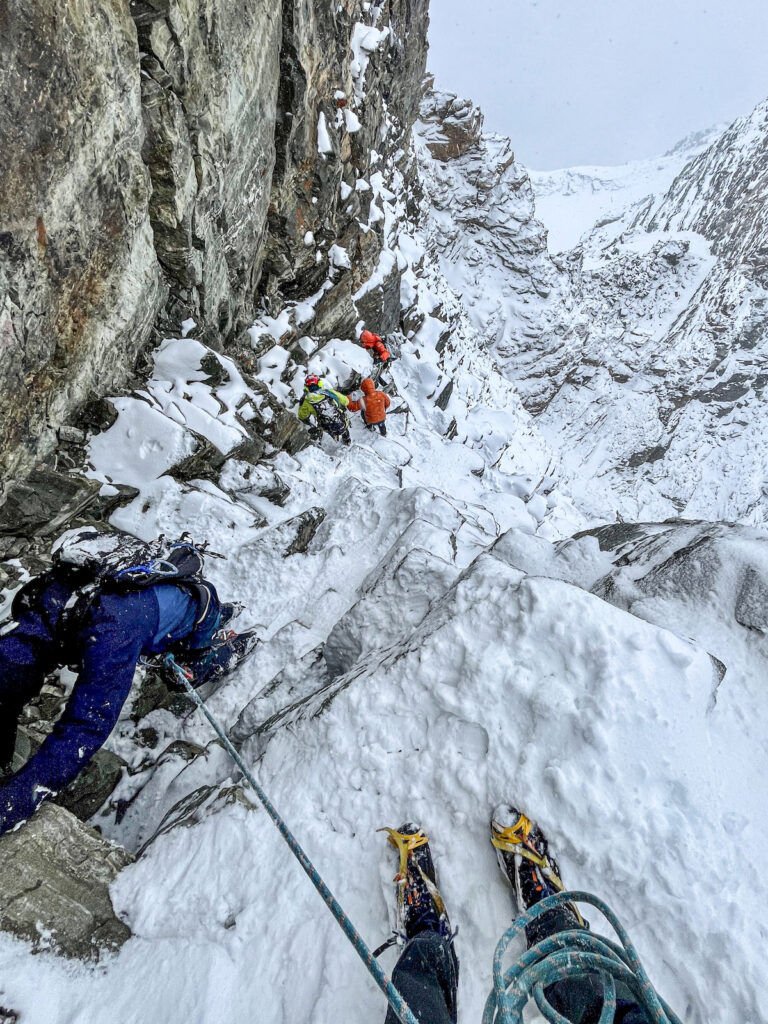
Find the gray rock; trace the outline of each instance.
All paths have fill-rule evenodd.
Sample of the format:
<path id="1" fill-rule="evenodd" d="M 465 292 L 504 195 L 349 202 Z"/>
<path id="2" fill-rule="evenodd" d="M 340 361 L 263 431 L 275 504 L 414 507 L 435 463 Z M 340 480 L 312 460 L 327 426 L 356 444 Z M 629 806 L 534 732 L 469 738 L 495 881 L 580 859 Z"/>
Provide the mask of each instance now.
<path id="1" fill-rule="evenodd" d="M 735 615 L 736 619 L 742 626 L 768 633 L 768 578 L 750 567 L 746 571 L 736 601 Z"/>
<path id="2" fill-rule="evenodd" d="M 160 825 L 150 840 L 142 847 L 140 854 L 160 836 L 178 827 L 187 828 L 199 823 L 203 816 L 208 816 L 228 806 L 238 803 L 250 811 L 258 810 L 254 798 L 250 799 L 245 795 L 242 786 L 229 786 L 217 792 L 217 786 L 205 785 L 184 797 L 168 811 Z"/>
<path id="3" fill-rule="evenodd" d="M 184 693 L 170 688 L 162 672 L 154 670 L 148 670 L 140 682 L 138 692 L 132 702 L 131 707 L 131 717 L 137 723 L 153 711 L 161 709 L 167 710 L 178 717 L 186 715 L 194 706 L 192 700 Z"/>
<path id="4" fill-rule="evenodd" d="M 245 5 L 235 0 L 139 0 L 130 5 L 142 53 L 141 93 L 144 136 L 142 155 L 151 175 L 153 189 L 149 207 L 157 253 L 170 282 L 170 310 L 175 319 L 192 314 L 199 324 L 201 340 L 215 343 L 252 319 L 255 285 L 259 276 L 275 152 L 275 119 L 279 77 L 281 6 L 274 0 L 256 0 Z"/>
<path id="5" fill-rule="evenodd" d="M 402 274 L 396 262 L 392 269 L 381 284 L 367 292 L 360 298 L 356 300 L 356 307 L 359 315 L 367 325 L 371 325 L 378 333 L 387 334 L 398 329 L 400 322 L 400 295 Z"/>
<path id="6" fill-rule="evenodd" d="M 109 897 L 109 886 L 121 869 L 134 859 L 126 851 L 109 843 L 63 808 L 49 803 L 43 805 L 27 823 L 0 838 L 0 928 L 32 943 L 34 950 L 50 949 L 68 957 L 95 959 L 103 952 L 118 949 L 130 936 L 130 928 L 116 917 Z"/>
<path id="7" fill-rule="evenodd" d="M 70 785 L 56 797 L 55 802 L 83 821 L 87 821 L 106 803 L 118 784 L 127 765 L 125 761 L 113 752 L 102 748 L 93 757 Z"/>
<path id="8" fill-rule="evenodd" d="M 449 380 L 438 396 L 435 402 L 437 407 L 444 411 L 447 409 L 454 388 L 454 384 L 453 380 Z"/>
<path id="9" fill-rule="evenodd" d="M 229 381 L 231 376 L 217 357 L 212 353 L 208 351 L 201 359 L 200 364 L 200 368 L 207 376 L 205 383 L 209 385 L 211 388 L 215 388 Z"/>
<path id="10" fill-rule="evenodd" d="M 107 398 L 100 397 L 96 393 L 91 396 L 79 410 L 77 416 L 77 420 L 82 429 L 95 433 L 108 430 L 116 421 L 118 417 L 117 411 L 112 401 Z"/>
<path id="11" fill-rule="evenodd" d="M 768 540 L 761 531 L 733 524 L 678 520 L 668 520 L 661 523 L 612 524 L 583 532 L 576 537 L 596 536 L 602 551 L 610 553 L 615 569 L 595 582 L 592 591 L 605 600 L 618 606 L 645 616 L 643 601 L 647 598 L 659 598 L 670 611 L 678 601 L 697 607 L 703 625 L 705 610 L 733 626 L 733 621 L 746 628 L 768 633 Z M 674 629 L 674 621 L 663 622 Z"/>
<path id="12" fill-rule="evenodd" d="M 55 430 L 96 384 L 101 392 L 120 383 L 148 336 L 166 293 L 155 254 L 148 211 L 150 180 L 140 155 L 142 130 L 136 32 L 127 5 L 90 0 L 58 7 L 11 0 L 5 4 L 0 42 L 0 149 L 3 153 L 3 188 L 0 197 L 0 326 L 4 355 L 0 368 L 0 468 L 11 475 L 25 470 L 55 444 Z"/>
<path id="13" fill-rule="evenodd" d="M 58 438 L 60 442 L 78 445 L 83 445 L 86 439 L 86 435 L 84 431 L 77 427 L 69 425 L 63 425 L 58 430 Z"/>
<path id="14" fill-rule="evenodd" d="M 296 417 L 282 408 L 274 416 L 270 438 L 275 447 L 287 451 L 289 455 L 294 455 L 310 445 L 306 429 Z"/>
<path id="15" fill-rule="evenodd" d="M 168 471 L 168 475 L 179 481 L 186 482 L 197 479 L 201 479 L 215 482 L 219 472 L 225 461 L 225 456 L 212 443 L 202 438 L 198 449 L 191 455 L 176 464 Z"/>
<path id="16" fill-rule="evenodd" d="M 306 552 L 318 529 L 326 516 L 325 510 L 319 507 L 313 507 L 303 512 L 282 525 L 284 534 L 294 533 L 293 539 L 285 551 L 284 557 Z"/>
<path id="17" fill-rule="evenodd" d="M 48 468 L 40 468 L 32 471 L 25 482 L 15 486 L 0 509 L 0 534 L 28 535 L 37 534 L 48 536 L 55 534 L 63 525 L 98 499 L 101 484 L 96 481 L 74 475 L 65 475 Z"/>
<path id="18" fill-rule="evenodd" d="M 433 157 L 444 162 L 463 156 L 473 148 L 478 146 L 482 135 L 483 115 L 469 100 L 462 99 L 452 94 L 434 91 L 434 76 L 428 76 L 425 83 L 427 90 L 421 109 L 421 118 L 431 129 L 425 137 L 427 145 Z"/>
<path id="19" fill-rule="evenodd" d="M 228 460 L 233 460 L 247 462 L 257 466 L 260 463 L 266 451 L 266 444 L 262 438 L 254 438 L 244 442 L 232 449 L 228 455 Z"/>

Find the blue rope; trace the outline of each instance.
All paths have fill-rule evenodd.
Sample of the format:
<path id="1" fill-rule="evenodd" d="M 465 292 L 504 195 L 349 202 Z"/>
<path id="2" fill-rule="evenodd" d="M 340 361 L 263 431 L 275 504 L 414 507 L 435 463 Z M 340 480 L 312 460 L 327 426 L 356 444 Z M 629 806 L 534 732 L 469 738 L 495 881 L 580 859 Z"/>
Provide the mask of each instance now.
<path id="1" fill-rule="evenodd" d="M 172 655 L 168 653 L 163 660 L 174 673 L 205 716 L 239 769 L 254 790 L 258 798 L 313 884 L 387 999 L 394 1012 L 402 1024 L 418 1024 L 417 1020 L 389 978 L 381 968 L 368 947 L 303 850 L 218 723 L 212 715 Z"/>
<path id="2" fill-rule="evenodd" d="M 680 1020 L 655 991 L 625 930 L 609 907 L 596 896 L 581 891 L 559 893 L 546 898 L 517 918 L 498 943 L 493 960 L 493 990 L 486 1003 L 482 1024 L 522 1024 L 524 1008 L 531 997 L 549 1024 L 570 1024 L 548 1001 L 544 989 L 553 983 L 597 974 L 603 984 L 603 1006 L 598 1024 L 612 1024 L 616 1007 L 616 981 L 624 984 L 643 1011 L 649 1024 L 681 1024 Z M 502 967 L 508 946 L 524 933 L 525 927 L 542 915 L 570 901 L 592 904 L 606 917 L 619 938 L 621 945 L 581 928 L 554 933 L 529 949 L 507 970 Z"/>

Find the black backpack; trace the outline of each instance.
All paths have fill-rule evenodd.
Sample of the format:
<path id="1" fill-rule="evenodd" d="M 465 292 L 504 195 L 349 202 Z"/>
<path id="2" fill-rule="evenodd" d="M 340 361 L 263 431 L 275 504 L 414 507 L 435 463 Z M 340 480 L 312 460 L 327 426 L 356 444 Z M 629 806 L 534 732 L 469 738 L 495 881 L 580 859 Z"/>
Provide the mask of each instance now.
<path id="1" fill-rule="evenodd" d="M 182 539 L 168 543 L 162 535 L 155 541 L 147 543 L 129 534 L 121 532 L 101 532 L 94 527 L 82 527 L 67 531 L 54 543 L 51 554 L 54 567 L 68 567 L 83 571 L 96 582 L 111 589 L 141 589 L 162 582 L 199 581 L 203 570 L 203 554 L 192 542 Z"/>
<path id="2" fill-rule="evenodd" d="M 12 619 L 16 619 L 23 610 L 35 604 L 38 597 L 53 580 L 64 580 L 72 586 L 72 593 L 64 608 L 58 624 L 57 633 L 63 645 L 70 638 L 102 590 L 111 592 L 142 589 L 160 583 L 177 583 L 189 587 L 205 606 L 210 598 L 209 588 L 202 583 L 203 553 L 189 540 L 181 539 L 169 542 L 162 536 L 149 544 L 126 533 L 101 531 L 93 527 L 80 527 L 68 531 L 55 542 L 51 550 L 52 568 L 24 585 L 14 597 L 11 610 Z"/>

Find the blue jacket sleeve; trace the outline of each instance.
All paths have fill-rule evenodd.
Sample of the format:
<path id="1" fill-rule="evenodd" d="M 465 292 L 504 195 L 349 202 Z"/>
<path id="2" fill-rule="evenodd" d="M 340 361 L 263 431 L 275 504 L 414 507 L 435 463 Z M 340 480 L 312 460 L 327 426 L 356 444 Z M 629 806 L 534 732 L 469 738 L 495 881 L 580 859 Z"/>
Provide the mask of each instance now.
<path id="1" fill-rule="evenodd" d="M 146 591 L 123 595 L 103 595 L 80 637 L 83 654 L 79 676 L 61 717 L 36 753 L 21 770 L 0 786 L 0 834 L 29 817 L 43 800 L 67 786 L 104 743 L 114 727 L 130 691 L 136 666 L 142 651 L 149 647 L 157 628 L 157 599 Z"/>

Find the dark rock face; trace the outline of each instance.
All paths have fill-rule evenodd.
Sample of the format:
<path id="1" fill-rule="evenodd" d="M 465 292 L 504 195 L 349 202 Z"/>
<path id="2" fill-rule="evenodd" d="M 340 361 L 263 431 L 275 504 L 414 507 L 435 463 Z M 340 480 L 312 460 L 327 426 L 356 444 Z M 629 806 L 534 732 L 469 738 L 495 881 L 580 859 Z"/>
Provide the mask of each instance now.
<path id="1" fill-rule="evenodd" d="M 148 335 L 165 298 L 165 287 L 154 252 L 148 209 L 151 181 L 141 158 L 142 135 L 137 40 L 128 5 L 89 0 L 75 5 L 40 5 L 11 0 L 0 7 L 0 150 L 3 154 L 3 185 L 0 195 L 0 336 L 2 340 L 0 462 L 4 475 L 29 466 L 32 454 L 55 444 L 55 430 L 70 409 L 83 401 L 95 380 L 103 390 L 117 385 Z"/>
<path id="2" fill-rule="evenodd" d="M 130 936 L 130 928 L 116 917 L 109 896 L 109 886 L 120 870 L 132 861 L 130 854 L 108 842 L 61 807 L 45 803 L 29 821 L 17 830 L 0 837 L 0 890 L 4 894 L 0 910 L 0 927 L 33 944 L 34 949 L 51 949 L 66 956 L 93 959 L 102 952 L 118 949 Z"/>
<path id="3" fill-rule="evenodd" d="M 86 821 L 96 813 L 113 793 L 127 765 L 120 757 L 111 751 L 101 748 L 80 773 L 56 799 L 56 803 L 69 811 L 82 821 Z"/>
<path id="4" fill-rule="evenodd" d="M 138 0 L 121 6 L 92 0 L 57 11 L 12 0 L 0 10 L 0 83 L 5 99 L 0 117 L 0 148 L 5 158 L 0 213 L 0 333 L 5 357 L 0 366 L 0 464 L 5 485 L 25 475 L 55 444 L 60 426 L 90 427 L 96 402 L 125 383 L 140 352 L 160 329 L 169 331 L 190 315 L 199 325 L 198 337 L 215 347 L 237 342 L 261 302 L 305 299 L 334 277 L 302 333 L 349 336 L 360 317 L 354 298 L 376 269 L 384 243 L 382 222 L 372 215 L 371 175 L 398 160 L 404 172 L 408 138 L 419 101 L 426 58 L 428 0 L 341 0 L 254 0 L 246 5 L 232 0 Z M 389 267 L 368 297 L 367 316 L 396 327 L 400 271 Z"/>
<path id="5" fill-rule="evenodd" d="M 329 264 L 324 252 L 335 243 L 347 252 L 352 268 L 340 268 L 335 285 L 316 307 L 314 320 L 302 323 L 301 334 L 348 337 L 360 316 L 352 298 L 375 269 L 384 242 L 381 222 L 369 223 L 371 192 L 357 182 L 370 183 L 371 174 L 384 168 L 399 150 L 404 150 L 417 113 L 426 61 L 428 0 L 384 0 L 365 13 L 359 0 L 328 4 L 284 0 L 275 168 L 269 216 L 269 230 L 261 289 L 267 301 L 277 307 L 317 291 L 326 279 Z M 328 130 L 330 152 L 318 152 L 318 135 L 321 119 Z M 307 231 L 312 233 L 313 244 L 306 244 Z"/>
<path id="6" fill-rule="evenodd" d="M 130 4 L 141 52 L 141 96 L 144 136 L 141 152 L 153 182 L 149 208 L 157 255 L 170 283 L 171 297 L 169 311 L 177 321 L 190 314 L 200 321 L 206 342 L 229 335 L 237 324 L 243 325 L 252 313 L 274 163 L 274 126 L 278 85 L 278 59 L 281 18 L 278 0 L 258 0 L 245 4 L 232 0 L 141 0 Z"/>
<path id="7" fill-rule="evenodd" d="M 284 553 L 284 558 L 296 554 L 302 554 L 307 551 L 326 515 L 325 510 L 319 507 L 313 507 L 282 524 L 281 533 L 286 538 L 293 533 L 293 538 Z"/>

